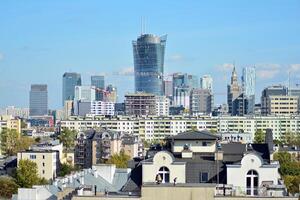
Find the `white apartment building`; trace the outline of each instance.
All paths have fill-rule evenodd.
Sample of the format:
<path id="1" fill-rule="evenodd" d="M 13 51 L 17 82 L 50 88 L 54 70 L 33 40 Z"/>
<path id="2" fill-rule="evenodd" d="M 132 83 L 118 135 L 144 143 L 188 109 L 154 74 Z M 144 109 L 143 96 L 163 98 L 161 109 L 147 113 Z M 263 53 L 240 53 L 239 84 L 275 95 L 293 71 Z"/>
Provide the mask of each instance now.
<path id="1" fill-rule="evenodd" d="M 66 120 L 61 122 L 61 128 L 67 128 L 81 131 L 98 127 L 106 128 L 112 130 L 125 132 L 131 134 L 139 135 L 141 139 L 149 140 L 158 139 L 162 139 L 167 136 L 175 135 L 182 132 L 195 129 L 200 130 L 206 129 L 214 132 L 229 133 L 238 133 L 236 132 L 252 134 L 252 139 L 257 130 L 265 130 L 270 127 L 273 131 L 273 135 L 274 139 L 280 139 L 281 136 L 288 131 L 296 132 L 300 132 L 300 116 L 246 116 L 242 117 L 234 116 L 224 116 L 220 117 L 200 116 L 189 117 L 181 116 L 158 117 L 156 116 L 140 117 L 118 116 L 111 118 L 102 117 L 86 119 L 75 118 L 72 120 Z"/>
<path id="2" fill-rule="evenodd" d="M 168 116 L 169 114 L 170 99 L 165 96 L 156 96 L 156 115 L 159 116 Z"/>
<path id="3" fill-rule="evenodd" d="M 92 101 L 91 104 L 91 114 L 94 115 L 114 115 L 115 113 L 115 103 L 113 102 L 96 101 L 95 101 Z"/>
<path id="4" fill-rule="evenodd" d="M 297 114 L 299 109 L 298 108 L 298 103 L 299 97 L 297 96 L 269 96 L 268 101 L 269 101 L 268 105 L 268 113 L 272 115 L 286 115 Z"/>

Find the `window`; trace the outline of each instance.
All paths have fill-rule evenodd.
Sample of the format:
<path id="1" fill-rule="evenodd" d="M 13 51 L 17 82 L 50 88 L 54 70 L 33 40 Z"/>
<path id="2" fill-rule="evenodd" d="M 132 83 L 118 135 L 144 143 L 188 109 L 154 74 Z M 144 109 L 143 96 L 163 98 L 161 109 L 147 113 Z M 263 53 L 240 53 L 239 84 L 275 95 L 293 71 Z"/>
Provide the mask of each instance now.
<path id="1" fill-rule="evenodd" d="M 36 159 L 36 155 L 30 155 L 30 159 Z"/>
<path id="2" fill-rule="evenodd" d="M 207 146 L 207 142 L 202 142 L 202 146 Z"/>
<path id="3" fill-rule="evenodd" d="M 45 159 L 45 155 L 43 155 L 43 159 Z"/>
<path id="4" fill-rule="evenodd" d="M 200 172 L 200 183 L 204 183 L 208 182 L 208 172 Z"/>
<path id="5" fill-rule="evenodd" d="M 45 167 L 45 163 L 42 163 L 43 167 Z"/>
<path id="6" fill-rule="evenodd" d="M 258 195 L 258 185 L 259 179 L 257 178 L 259 178 L 258 174 L 255 170 L 252 170 L 248 171 L 248 172 L 246 176 L 246 188 L 247 186 L 246 191 L 247 195 L 252 195 L 250 196 Z"/>
<path id="7" fill-rule="evenodd" d="M 43 170 L 42 173 L 45 174 L 45 170 Z"/>
<path id="8" fill-rule="evenodd" d="M 163 183 L 169 183 L 170 179 L 169 181 L 170 177 L 170 172 L 168 168 L 166 167 L 161 167 L 159 170 L 158 174 L 160 175 L 162 182 Z"/>

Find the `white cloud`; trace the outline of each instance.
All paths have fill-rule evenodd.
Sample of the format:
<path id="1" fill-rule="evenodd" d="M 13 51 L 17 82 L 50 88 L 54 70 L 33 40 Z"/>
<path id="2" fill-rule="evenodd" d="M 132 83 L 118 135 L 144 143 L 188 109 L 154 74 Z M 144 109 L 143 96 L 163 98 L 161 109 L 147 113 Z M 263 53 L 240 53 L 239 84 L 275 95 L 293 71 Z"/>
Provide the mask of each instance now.
<path id="1" fill-rule="evenodd" d="M 271 79 L 278 75 L 280 73 L 281 69 L 281 65 L 279 64 L 256 64 L 256 73 L 258 78 L 263 79 Z"/>
<path id="2" fill-rule="evenodd" d="M 289 68 L 289 72 L 299 72 L 300 70 L 300 64 L 291 64 Z"/>
<path id="3" fill-rule="evenodd" d="M 133 76 L 134 74 L 134 67 L 130 67 L 132 66 L 123 68 L 117 72 L 114 72 L 113 75 L 129 76 Z"/>
<path id="4" fill-rule="evenodd" d="M 217 66 L 217 69 L 220 71 L 224 71 L 224 72 L 228 71 L 232 71 L 232 70 L 234 66 L 232 63 L 224 63 L 224 64 Z"/>
<path id="5" fill-rule="evenodd" d="M 167 60 L 171 62 L 175 62 L 182 61 L 184 58 L 184 56 L 180 54 L 174 54 L 170 56 L 169 56 Z"/>

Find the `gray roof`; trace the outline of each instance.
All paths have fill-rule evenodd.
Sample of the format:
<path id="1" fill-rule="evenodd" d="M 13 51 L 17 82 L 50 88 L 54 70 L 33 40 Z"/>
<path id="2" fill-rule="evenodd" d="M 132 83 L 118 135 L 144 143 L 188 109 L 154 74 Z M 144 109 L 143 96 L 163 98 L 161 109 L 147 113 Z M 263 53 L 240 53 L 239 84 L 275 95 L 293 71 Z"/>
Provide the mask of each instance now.
<path id="1" fill-rule="evenodd" d="M 181 133 L 180 133 L 177 135 L 168 137 L 167 139 L 176 140 L 216 140 L 220 137 L 219 136 L 211 134 L 210 132 L 206 131 L 189 131 Z"/>

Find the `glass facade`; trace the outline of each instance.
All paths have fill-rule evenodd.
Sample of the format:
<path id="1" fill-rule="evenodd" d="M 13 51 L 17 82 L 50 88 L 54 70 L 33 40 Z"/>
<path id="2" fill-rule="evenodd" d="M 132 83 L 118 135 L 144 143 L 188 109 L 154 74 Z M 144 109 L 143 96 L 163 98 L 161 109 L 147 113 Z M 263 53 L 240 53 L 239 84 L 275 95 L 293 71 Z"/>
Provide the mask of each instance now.
<path id="1" fill-rule="evenodd" d="M 29 105 L 29 115 L 32 116 L 38 116 L 47 115 L 48 113 L 48 98 L 47 85 L 43 84 L 34 84 L 32 85 L 31 85 Z"/>
<path id="2" fill-rule="evenodd" d="M 63 105 L 66 100 L 74 100 L 75 90 L 75 86 L 81 86 L 81 75 L 77 73 L 64 73 L 63 78 L 63 86 L 62 97 L 62 101 Z"/>
<path id="3" fill-rule="evenodd" d="M 256 76 L 256 72 L 255 67 L 247 67 L 243 68 L 242 82 L 243 90 L 244 95 L 248 102 L 248 107 L 246 113 L 247 114 L 252 114 L 254 113 L 255 101 L 255 90 Z"/>
<path id="4" fill-rule="evenodd" d="M 103 76 L 93 75 L 95 76 L 91 76 L 91 86 L 95 86 L 96 88 L 97 89 L 101 89 L 103 90 L 105 87 L 105 83 L 104 76 Z M 103 101 L 103 91 L 100 90 L 96 90 L 96 101 Z"/>
<path id="5" fill-rule="evenodd" d="M 149 34 L 143 34 L 136 40 L 138 41 L 133 41 L 134 66 L 135 78 L 135 92 L 142 92 L 149 93 L 157 95 L 163 95 L 163 84 L 164 62 L 164 56 L 165 52 L 166 40 L 167 36 L 160 37 Z"/>

